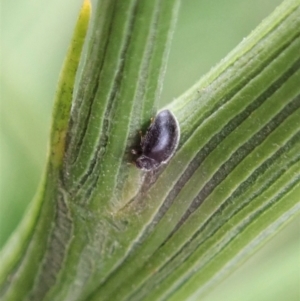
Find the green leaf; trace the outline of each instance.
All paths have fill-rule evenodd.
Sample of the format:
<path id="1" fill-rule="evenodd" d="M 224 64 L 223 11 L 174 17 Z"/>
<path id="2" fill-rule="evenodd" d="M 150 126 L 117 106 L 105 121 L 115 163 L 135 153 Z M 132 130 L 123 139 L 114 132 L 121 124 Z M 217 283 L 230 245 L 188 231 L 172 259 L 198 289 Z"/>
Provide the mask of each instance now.
<path id="1" fill-rule="evenodd" d="M 80 44 L 72 44 L 58 89 L 50 145 L 50 152 L 46 175 L 32 213 L 28 215 L 4 252 L 5 264 L 1 278 L 1 295 L 4 300 L 196 300 L 212 287 L 299 212 L 300 174 L 300 85 L 300 1 L 287 0 L 217 66 L 190 89 L 167 107 L 177 116 L 181 130 L 181 139 L 177 152 L 166 166 L 149 173 L 139 170 L 132 164 L 131 149 L 139 146 L 139 129 L 145 130 L 157 109 L 170 43 L 179 6 L 177 0 L 138 1 L 134 0 L 114 1 L 102 0 L 95 12 L 86 55 L 76 88 L 74 88 L 75 77 L 89 16 L 88 2 L 84 6 L 73 38 Z"/>

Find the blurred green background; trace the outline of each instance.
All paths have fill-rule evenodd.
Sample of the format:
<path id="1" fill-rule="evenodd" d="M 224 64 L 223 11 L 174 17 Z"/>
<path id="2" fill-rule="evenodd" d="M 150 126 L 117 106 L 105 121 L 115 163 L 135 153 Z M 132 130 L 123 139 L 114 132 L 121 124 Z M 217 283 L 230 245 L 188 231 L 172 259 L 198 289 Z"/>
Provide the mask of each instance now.
<path id="1" fill-rule="evenodd" d="M 59 74 L 82 0 L 25 1 L 19 0 L 2 0 L 1 5 L 1 63 L 0 74 L 1 126 L 0 153 L 1 157 L 0 206 L 0 248 L 4 245 L 9 236 L 18 224 L 37 188 L 45 162 L 53 99 Z M 198 0 L 183 0 L 173 41 L 165 81 L 162 100 L 162 106 L 178 96 L 188 88 L 220 60 L 257 26 L 282 1 L 278 0 L 234 0 L 220 1 Z M 215 289 L 205 296 L 204 301 L 220 300 L 224 301 L 245 300 L 277 301 L 288 300 L 300 300 L 300 217 L 291 222 L 252 257 L 226 279 Z"/>

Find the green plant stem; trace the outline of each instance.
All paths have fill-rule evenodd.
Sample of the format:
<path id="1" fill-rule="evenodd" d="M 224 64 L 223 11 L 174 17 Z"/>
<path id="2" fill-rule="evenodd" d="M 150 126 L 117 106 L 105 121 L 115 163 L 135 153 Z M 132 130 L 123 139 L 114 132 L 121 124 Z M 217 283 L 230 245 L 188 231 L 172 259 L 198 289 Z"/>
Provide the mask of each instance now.
<path id="1" fill-rule="evenodd" d="M 141 300 L 148 296 L 149 301 L 164 299 L 177 290 L 195 271 L 183 275 L 185 258 L 189 258 L 196 248 L 204 243 L 222 224 L 231 223 L 231 217 L 254 198 L 246 198 L 245 193 L 251 190 L 255 197 L 265 191 L 277 178 L 283 175 L 287 157 L 291 159 L 289 169 L 299 160 L 299 139 L 298 126 L 300 101 L 299 96 L 299 6 L 299 1 L 287 1 L 282 4 L 256 31 L 193 88 L 169 106 L 179 119 L 182 132 L 181 147 L 176 156 L 142 201 L 138 197 L 127 209 L 126 213 L 130 216 L 132 211 L 138 211 L 136 218 L 130 217 L 137 230 L 129 235 L 138 237 L 140 242 L 138 247 L 134 246 L 126 261 L 99 290 L 94 299 L 108 300 L 113 297 L 119 300 Z M 296 173 L 289 173 L 291 184 L 286 189 L 292 189 L 299 179 Z M 204 278 L 203 287 L 212 280 L 212 273 L 202 273 L 200 266 L 199 271 Z M 269 169 L 270 161 L 276 164 L 276 176 L 264 172 Z M 185 251 L 196 233 L 203 238 L 193 241 L 193 246 L 189 252 Z M 211 260 L 220 251 L 206 247 Z M 265 185 L 259 188 L 252 185 L 259 181 L 266 181 Z M 294 197 L 290 203 L 291 209 L 299 201 Z M 293 154 L 291 158 L 287 156 L 290 150 Z M 272 198 L 268 197 L 267 203 L 272 202 Z M 229 214 L 222 213 L 225 207 Z M 254 214 L 251 222 L 257 221 Z M 297 207 L 290 212 L 297 213 Z M 239 232 L 232 230 L 235 236 Z M 277 191 L 278 196 L 284 197 Z M 138 236 L 137 232 L 144 234 Z M 282 160 L 280 165 L 277 160 Z M 138 230 L 143 227 L 143 231 Z"/>
<path id="2" fill-rule="evenodd" d="M 138 170 L 132 163 L 131 149 L 139 145 L 139 129 L 146 129 L 158 106 L 170 43 L 179 7 L 178 0 L 130 0 L 118 1 L 104 0 L 99 2 L 90 36 L 89 45 L 77 89 L 74 89 L 75 74 L 88 19 L 75 34 L 81 37 L 76 48 L 73 68 L 66 67 L 60 82 L 55 107 L 49 159 L 46 176 L 32 214 L 24 220 L 25 230 L 19 229 L 12 243 L 5 250 L 4 257 L 7 263 L 1 276 L 1 297 L 5 300 L 98 300 L 136 301 L 141 300 L 196 300 L 299 212 L 300 174 L 300 52 L 300 0 L 286 0 L 244 41 L 193 87 L 168 106 L 178 118 L 181 130 L 180 144 L 175 155 L 166 166 L 149 173 Z M 75 90 L 71 111 L 71 97 Z"/>
<path id="3" fill-rule="evenodd" d="M 61 72 L 55 99 L 52 124 L 49 147 L 48 162 L 38 191 L 26 215 L 17 229 L 1 253 L 1 268 L 0 281 L 1 285 L 0 294 L 2 299 L 9 300 L 24 300 L 29 297 L 35 299 L 34 294 L 30 295 L 36 274 L 41 267 L 41 261 L 46 251 L 49 246 L 47 242 L 51 234 L 52 222 L 58 218 L 55 212 L 60 204 L 58 199 L 62 197 L 59 180 L 65 152 L 66 136 L 69 124 L 71 106 L 76 73 L 87 31 L 90 15 L 90 2 L 85 0 L 81 9 L 79 17 L 69 49 Z M 50 283 L 45 283 L 41 289 L 47 289 Z"/>

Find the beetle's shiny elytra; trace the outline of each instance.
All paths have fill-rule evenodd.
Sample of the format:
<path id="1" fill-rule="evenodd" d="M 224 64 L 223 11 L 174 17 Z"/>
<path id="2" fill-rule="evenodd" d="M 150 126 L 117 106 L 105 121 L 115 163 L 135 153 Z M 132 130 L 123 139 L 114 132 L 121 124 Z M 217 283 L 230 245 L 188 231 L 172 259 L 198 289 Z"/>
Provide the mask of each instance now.
<path id="1" fill-rule="evenodd" d="M 148 171 L 153 170 L 157 168 L 162 164 L 167 163 L 169 159 L 173 156 L 178 144 L 180 136 L 180 130 L 178 122 L 175 116 L 168 110 L 164 110 L 159 112 L 150 126 L 147 131 L 145 135 L 141 140 L 141 155 L 137 158 L 136 162 L 136 166 L 141 169 Z"/>

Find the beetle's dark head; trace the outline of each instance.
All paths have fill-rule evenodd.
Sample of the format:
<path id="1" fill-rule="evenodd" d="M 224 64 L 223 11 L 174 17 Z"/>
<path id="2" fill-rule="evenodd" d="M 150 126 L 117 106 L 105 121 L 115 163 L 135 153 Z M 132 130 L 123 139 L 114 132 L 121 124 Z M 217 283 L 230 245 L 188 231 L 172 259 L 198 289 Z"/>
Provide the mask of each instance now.
<path id="1" fill-rule="evenodd" d="M 157 168 L 160 164 L 155 160 L 144 155 L 141 155 L 136 161 L 136 166 L 141 169 L 144 170 L 149 171 Z"/>

